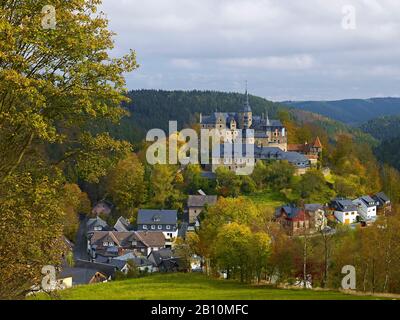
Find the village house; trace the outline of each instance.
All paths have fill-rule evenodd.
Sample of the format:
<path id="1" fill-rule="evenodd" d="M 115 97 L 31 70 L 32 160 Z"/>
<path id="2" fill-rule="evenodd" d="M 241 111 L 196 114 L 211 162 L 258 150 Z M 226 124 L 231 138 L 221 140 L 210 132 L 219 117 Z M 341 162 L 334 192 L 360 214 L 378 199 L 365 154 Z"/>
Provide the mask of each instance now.
<path id="1" fill-rule="evenodd" d="M 377 207 L 377 214 L 380 215 L 387 215 L 391 213 L 392 209 L 391 201 L 387 195 L 383 192 L 380 192 L 376 194 L 371 197 L 376 201 Z"/>
<path id="2" fill-rule="evenodd" d="M 124 232 L 132 231 L 134 228 L 127 219 L 121 216 L 117 221 L 114 226 L 114 229 L 115 231 Z"/>
<path id="3" fill-rule="evenodd" d="M 376 220 L 377 214 L 377 205 L 376 201 L 369 196 L 361 196 L 361 197 L 354 200 L 353 199 L 353 203 L 357 206 L 359 216 L 366 222 L 372 222 Z"/>
<path id="4" fill-rule="evenodd" d="M 305 204 L 304 209 L 305 207 L 305 212 L 311 217 L 311 221 L 310 222 L 312 231 L 316 232 L 324 230 L 327 226 L 328 221 L 325 214 L 325 209 L 323 205 L 321 204 Z"/>
<path id="5" fill-rule="evenodd" d="M 59 287 L 63 289 L 71 288 L 71 287 L 79 285 L 84 285 L 105 282 L 108 280 L 107 276 L 101 272 L 94 269 L 82 268 L 75 268 L 67 267 L 62 270 L 57 277 L 57 282 L 59 283 Z"/>
<path id="6" fill-rule="evenodd" d="M 137 224 L 137 230 L 139 231 L 158 232 L 162 232 L 167 240 L 171 240 L 177 237 L 178 227 L 177 210 L 154 210 L 142 209 L 138 211 Z"/>
<path id="7" fill-rule="evenodd" d="M 107 277 L 107 280 L 111 280 L 115 278 L 115 272 L 119 270 L 115 266 L 103 263 L 91 262 L 93 261 L 79 260 L 79 259 L 75 261 L 74 267 L 78 268 L 89 269 L 94 270 L 101 273 Z"/>
<path id="8" fill-rule="evenodd" d="M 97 216 L 101 215 L 108 216 L 110 215 L 114 207 L 115 206 L 111 203 L 105 200 L 101 200 L 103 201 L 100 201 L 94 206 L 92 210 L 92 214 L 93 216 Z"/>
<path id="9" fill-rule="evenodd" d="M 154 251 L 148 256 L 148 260 L 154 264 L 156 268 L 157 271 L 162 272 L 176 272 L 181 271 L 181 263 L 180 258 L 174 256 L 173 251 L 170 249 L 163 249 L 158 251 Z"/>
<path id="10" fill-rule="evenodd" d="M 144 272 L 152 273 L 155 272 L 155 267 L 153 263 L 146 258 L 148 257 L 140 256 L 139 256 L 131 252 L 121 256 L 111 259 L 113 260 L 109 263 L 120 263 L 117 261 L 121 261 L 127 263 L 130 261 L 132 261 L 139 271 Z"/>
<path id="11" fill-rule="evenodd" d="M 288 235 L 293 236 L 308 234 L 313 232 L 312 223 L 312 218 L 306 210 L 291 205 L 287 205 L 277 209 L 275 215 L 275 220 L 280 223 L 281 227 L 285 230 Z"/>
<path id="12" fill-rule="evenodd" d="M 137 232 L 133 231 L 129 232 L 105 231 L 96 231 L 88 239 L 88 253 L 94 260 L 100 255 L 105 260 L 120 256 L 130 252 L 135 252 L 147 255 L 152 251 L 161 249 L 166 246 L 166 240 L 164 234 L 161 232 Z"/>
<path id="13" fill-rule="evenodd" d="M 217 196 L 209 195 L 189 195 L 187 203 L 188 212 L 189 216 L 189 224 L 194 225 L 196 222 L 199 215 L 204 209 L 207 206 L 211 206 L 216 204 L 217 202 Z"/>
<path id="14" fill-rule="evenodd" d="M 352 200 L 338 198 L 340 199 L 335 199 L 330 203 L 330 207 L 333 212 L 334 216 L 336 220 L 343 224 L 352 224 L 358 222 L 359 212 L 358 214 L 358 209 L 357 205 L 354 204 Z"/>
<path id="15" fill-rule="evenodd" d="M 292 152 L 296 152 L 300 153 L 304 155 L 309 159 L 310 163 L 313 167 L 317 165 L 322 153 L 323 149 L 322 144 L 319 138 L 320 137 L 316 137 L 314 141 L 311 143 L 306 142 L 303 144 L 288 144 L 288 151 Z"/>
<path id="16" fill-rule="evenodd" d="M 87 233 L 89 234 L 98 231 L 110 231 L 112 228 L 108 226 L 107 222 L 104 221 L 104 220 L 97 216 L 96 218 L 92 218 L 88 220 L 86 225 L 87 227 Z"/>

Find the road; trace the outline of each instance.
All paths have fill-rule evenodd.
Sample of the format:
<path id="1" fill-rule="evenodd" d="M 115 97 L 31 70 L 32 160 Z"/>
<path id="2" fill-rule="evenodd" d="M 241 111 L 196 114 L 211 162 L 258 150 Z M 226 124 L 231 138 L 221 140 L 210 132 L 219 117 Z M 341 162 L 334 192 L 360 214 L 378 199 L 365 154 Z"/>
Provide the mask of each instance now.
<path id="1" fill-rule="evenodd" d="M 87 217 L 84 215 L 80 215 L 79 219 L 80 221 L 79 229 L 78 229 L 75 242 L 73 254 L 74 254 L 74 259 L 77 260 L 89 260 L 89 257 L 87 253 L 87 248 L 86 229 Z"/>

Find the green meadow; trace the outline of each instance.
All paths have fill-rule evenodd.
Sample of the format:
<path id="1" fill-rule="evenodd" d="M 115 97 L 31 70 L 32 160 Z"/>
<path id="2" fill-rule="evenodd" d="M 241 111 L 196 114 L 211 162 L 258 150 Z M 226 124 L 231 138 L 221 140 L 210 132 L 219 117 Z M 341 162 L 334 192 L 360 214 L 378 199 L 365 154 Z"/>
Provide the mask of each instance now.
<path id="1" fill-rule="evenodd" d="M 211 279 L 204 275 L 191 273 L 193 274 L 157 274 L 141 278 L 97 284 L 76 287 L 55 293 L 51 296 L 43 294 L 30 298 L 33 299 L 81 300 L 364 300 L 379 299 L 376 297 L 351 295 L 339 292 L 331 291 L 320 291 L 297 289 L 277 289 L 262 285 L 256 285 L 242 284 L 236 281 L 229 281 L 225 280 Z"/>

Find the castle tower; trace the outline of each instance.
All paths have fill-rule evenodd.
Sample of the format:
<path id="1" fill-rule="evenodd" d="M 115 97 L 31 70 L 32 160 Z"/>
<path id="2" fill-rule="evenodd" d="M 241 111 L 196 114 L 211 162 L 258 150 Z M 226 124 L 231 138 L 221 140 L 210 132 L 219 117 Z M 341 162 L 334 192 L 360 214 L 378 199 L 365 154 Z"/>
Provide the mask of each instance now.
<path id="1" fill-rule="evenodd" d="M 244 102 L 243 108 L 240 114 L 240 121 L 241 129 L 247 129 L 251 128 L 253 121 L 252 115 L 252 111 L 251 107 L 249 103 L 249 97 L 247 87 L 247 82 L 246 84 L 246 94 L 245 92 L 246 97 L 245 104 Z"/>

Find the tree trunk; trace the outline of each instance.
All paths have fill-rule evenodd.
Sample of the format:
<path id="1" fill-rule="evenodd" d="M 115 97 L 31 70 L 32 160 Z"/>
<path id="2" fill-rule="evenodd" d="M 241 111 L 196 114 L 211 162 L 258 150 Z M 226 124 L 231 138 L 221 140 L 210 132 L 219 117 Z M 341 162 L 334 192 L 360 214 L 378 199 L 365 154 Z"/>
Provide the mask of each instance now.
<path id="1" fill-rule="evenodd" d="M 304 288 L 307 288 L 307 237 L 305 233 L 304 235 L 304 239 L 303 256 L 303 284 Z"/>

